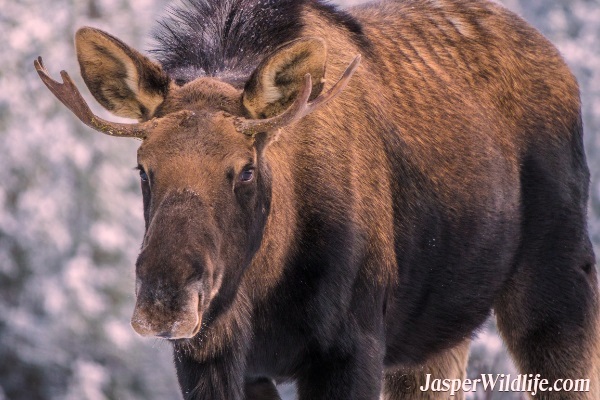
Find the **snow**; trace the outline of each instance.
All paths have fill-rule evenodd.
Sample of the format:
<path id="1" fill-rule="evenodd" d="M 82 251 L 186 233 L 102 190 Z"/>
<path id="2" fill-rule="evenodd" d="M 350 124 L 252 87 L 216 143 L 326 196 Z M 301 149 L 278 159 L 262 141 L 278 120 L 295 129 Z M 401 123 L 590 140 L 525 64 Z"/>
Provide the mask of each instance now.
<path id="1" fill-rule="evenodd" d="M 74 369 L 76 372 L 73 376 L 69 385 L 69 390 L 65 398 L 67 400 L 79 400 L 83 399 L 94 400 L 102 400 L 106 399 L 104 387 L 109 381 L 109 372 L 100 364 L 86 360 L 77 360 Z"/>

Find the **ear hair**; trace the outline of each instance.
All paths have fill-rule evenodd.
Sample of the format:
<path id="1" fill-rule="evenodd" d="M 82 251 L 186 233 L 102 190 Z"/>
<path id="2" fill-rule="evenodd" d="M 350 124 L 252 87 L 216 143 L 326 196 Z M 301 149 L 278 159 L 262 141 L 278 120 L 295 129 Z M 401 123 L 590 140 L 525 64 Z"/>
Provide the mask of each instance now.
<path id="1" fill-rule="evenodd" d="M 96 100 L 108 110 L 119 116 L 143 120 L 151 118 L 159 105 L 165 100 L 170 84 L 170 79 L 160 66 L 118 39 L 102 31 L 87 26 L 78 30 L 75 36 L 75 45 L 83 79 Z"/>
<path id="2" fill-rule="evenodd" d="M 305 75 L 310 74 L 313 79 L 313 85 L 310 99 L 317 97 L 323 89 L 325 69 L 327 54 L 326 45 L 323 39 L 312 37 L 308 37 L 295 40 L 287 43 L 277 49 L 265 58 L 253 73 L 246 85 L 243 96 L 243 104 L 248 114 L 253 118 L 268 118 L 278 114 L 289 106 L 302 88 Z"/>

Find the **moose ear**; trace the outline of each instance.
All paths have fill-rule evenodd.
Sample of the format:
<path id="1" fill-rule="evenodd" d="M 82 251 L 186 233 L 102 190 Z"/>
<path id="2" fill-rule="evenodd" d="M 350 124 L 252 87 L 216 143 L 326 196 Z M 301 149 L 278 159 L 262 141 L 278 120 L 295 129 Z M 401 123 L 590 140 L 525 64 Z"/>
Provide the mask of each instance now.
<path id="1" fill-rule="evenodd" d="M 156 109 L 164 100 L 169 89 L 170 79 L 158 64 L 151 61 L 146 57 L 116 38 L 102 31 L 87 26 L 78 30 L 75 36 L 75 45 L 83 79 L 96 100 L 107 109 L 116 115 L 141 120 L 145 120 L 152 117 Z"/>
<path id="2" fill-rule="evenodd" d="M 305 81 L 305 75 L 310 73 L 313 83 L 310 99 L 317 97 L 323 88 L 327 52 L 325 43 L 322 39 L 310 37 L 295 40 L 285 44 L 266 57 L 255 70 L 246 84 L 243 96 L 243 103 L 246 110 L 252 118 L 269 118 L 282 112 L 292 103 L 302 88 Z"/>

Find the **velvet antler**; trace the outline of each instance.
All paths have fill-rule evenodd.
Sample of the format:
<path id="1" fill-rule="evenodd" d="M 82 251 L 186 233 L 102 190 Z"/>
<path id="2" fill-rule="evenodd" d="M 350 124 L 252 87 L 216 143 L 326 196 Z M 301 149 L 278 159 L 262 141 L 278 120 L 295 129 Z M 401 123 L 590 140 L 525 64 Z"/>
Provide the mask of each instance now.
<path id="1" fill-rule="evenodd" d="M 292 123 L 311 113 L 321 107 L 341 93 L 348 83 L 361 61 L 361 56 L 358 54 L 346 69 L 342 76 L 334 86 L 330 88 L 328 92 L 319 96 L 311 102 L 308 102 L 311 92 L 312 86 L 312 80 L 309 74 L 305 75 L 303 87 L 291 106 L 281 114 L 267 119 L 248 119 L 239 117 L 235 119 L 235 124 L 238 131 L 251 136 L 261 132 L 266 132 L 276 130 Z"/>
<path id="2" fill-rule="evenodd" d="M 107 121 L 97 116 L 93 113 L 66 71 L 61 71 L 63 83 L 53 80 L 49 75 L 40 56 L 34 61 L 34 65 L 41 79 L 51 92 L 86 125 L 98 131 L 108 135 L 120 137 L 131 137 L 143 140 L 148 134 L 153 129 L 158 125 L 163 118 L 157 118 L 141 123 L 126 124 Z M 194 114 L 190 111 L 182 111 L 164 118 L 175 118 L 183 120 Z"/>

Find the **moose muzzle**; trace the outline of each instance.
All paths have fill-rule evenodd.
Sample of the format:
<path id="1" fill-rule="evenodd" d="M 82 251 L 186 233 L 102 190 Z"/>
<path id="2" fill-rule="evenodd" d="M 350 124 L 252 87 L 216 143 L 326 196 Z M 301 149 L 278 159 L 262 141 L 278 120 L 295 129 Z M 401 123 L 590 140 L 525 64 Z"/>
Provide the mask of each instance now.
<path id="1" fill-rule="evenodd" d="M 143 284 L 139 290 L 135 307 L 131 322 L 133 329 L 142 336 L 147 337 L 152 336 L 169 339 L 181 339 L 194 337 L 199 332 L 202 316 L 200 295 L 199 285 L 191 285 L 182 292 L 178 291 L 172 292 L 165 288 L 155 288 L 146 290 Z"/>

